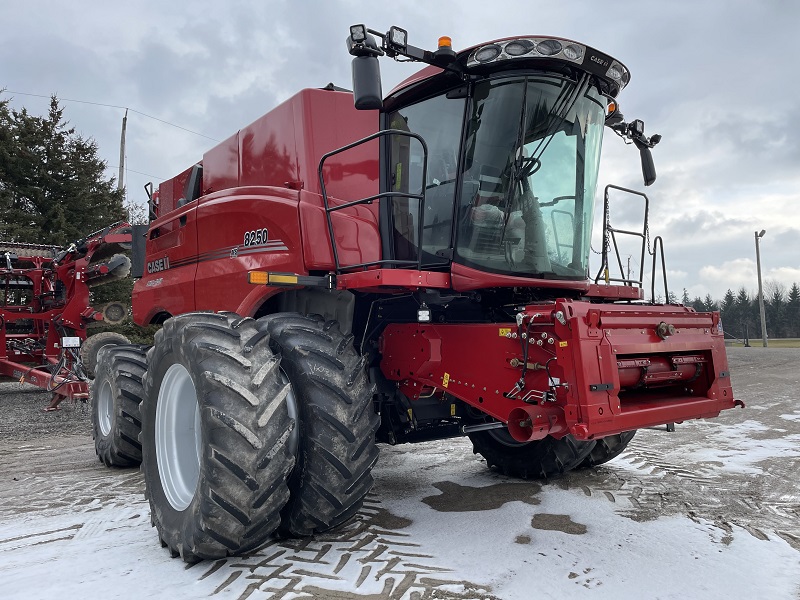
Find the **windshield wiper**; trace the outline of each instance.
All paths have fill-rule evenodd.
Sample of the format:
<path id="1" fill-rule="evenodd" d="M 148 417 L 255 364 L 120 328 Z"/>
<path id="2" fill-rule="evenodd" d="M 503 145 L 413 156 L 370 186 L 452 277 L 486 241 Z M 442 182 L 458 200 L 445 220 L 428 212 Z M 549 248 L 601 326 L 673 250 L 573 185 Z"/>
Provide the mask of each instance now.
<path id="1" fill-rule="evenodd" d="M 523 92 L 520 119 L 518 127 L 517 137 L 514 148 L 514 161 L 512 165 L 509 180 L 504 199 L 504 206 L 503 227 L 501 235 L 501 243 L 505 242 L 506 229 L 510 218 L 513 195 L 518 180 L 524 144 L 525 127 L 527 119 L 527 104 L 528 78 L 526 77 L 523 84 Z"/>
<path id="2" fill-rule="evenodd" d="M 580 97 L 584 95 L 589 85 L 590 78 L 589 74 L 584 73 L 578 81 L 570 94 L 563 97 L 563 104 L 559 109 L 558 105 L 562 98 L 563 90 L 555 102 L 548 121 L 548 126 L 538 145 L 531 155 L 531 159 L 538 161 L 544 153 L 560 127 L 568 113 L 574 106 Z"/>

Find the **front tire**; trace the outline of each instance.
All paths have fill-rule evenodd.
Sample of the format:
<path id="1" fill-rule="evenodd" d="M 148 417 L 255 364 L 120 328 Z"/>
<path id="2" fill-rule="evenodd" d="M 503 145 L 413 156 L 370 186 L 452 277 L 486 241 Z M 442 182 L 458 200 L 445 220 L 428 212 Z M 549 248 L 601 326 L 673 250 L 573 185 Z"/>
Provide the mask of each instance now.
<path id="1" fill-rule="evenodd" d="M 580 468 L 591 468 L 607 462 L 613 459 L 623 452 L 635 435 L 636 430 L 634 430 L 615 435 L 609 436 L 599 439 L 589 455 L 580 463 Z"/>
<path id="2" fill-rule="evenodd" d="M 95 378 L 90 385 L 90 396 L 92 400 L 92 426 L 96 452 L 100 461 L 109 467 L 133 467 L 141 464 L 142 454 L 139 436 L 141 429 L 140 403 L 143 396 L 143 378 L 147 369 L 146 348 L 135 345 L 104 345 L 100 350 L 97 358 Z"/>
<path id="3" fill-rule="evenodd" d="M 325 322 L 321 317 L 306 317 L 293 313 L 282 313 L 261 318 L 258 326 L 269 331 L 274 348 L 281 352 L 281 366 L 291 383 L 298 410 L 299 435 L 296 467 L 290 479 L 291 499 L 284 512 L 281 533 L 288 536 L 307 536 L 334 528 L 344 523 L 357 513 L 373 484 L 371 471 L 378 458 L 375 436 L 380 420 L 373 407 L 374 386 L 368 381 L 363 358 L 353 349 L 353 335 L 346 336 L 342 334 L 336 321 Z"/>
<path id="4" fill-rule="evenodd" d="M 286 407 L 290 387 L 280 380 L 279 361 L 269 348 L 269 335 L 256 329 L 254 320 L 229 314 L 191 313 L 167 320 L 155 337 L 155 346 L 149 351 L 142 409 L 143 468 L 152 521 L 164 546 L 188 563 L 249 552 L 263 545 L 280 524 L 280 512 L 290 497 L 286 480 L 295 462 L 288 442 L 295 424 Z"/>
<path id="5" fill-rule="evenodd" d="M 489 468 L 494 468 L 506 475 L 526 479 L 545 479 L 559 476 L 579 466 L 593 449 L 595 441 L 579 441 L 569 434 L 560 439 L 548 436 L 541 440 L 524 443 L 515 441 L 506 429 L 495 429 L 469 434 L 475 453 L 480 453 L 486 460 Z"/>

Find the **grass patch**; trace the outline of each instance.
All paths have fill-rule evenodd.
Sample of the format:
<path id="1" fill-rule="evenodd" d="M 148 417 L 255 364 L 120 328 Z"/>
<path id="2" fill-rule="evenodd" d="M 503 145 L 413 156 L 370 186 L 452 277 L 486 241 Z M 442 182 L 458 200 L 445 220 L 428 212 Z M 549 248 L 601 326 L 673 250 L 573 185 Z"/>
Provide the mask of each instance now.
<path id="1" fill-rule="evenodd" d="M 159 325 L 152 325 L 144 327 L 139 326 L 129 320 L 125 322 L 117 325 L 99 324 L 89 327 L 88 331 L 88 335 L 109 331 L 119 333 L 125 336 L 134 344 L 153 345 L 153 335 L 162 327 Z"/>
<path id="2" fill-rule="evenodd" d="M 771 348 L 800 348 L 800 338 L 777 338 L 773 339 L 768 339 L 768 346 Z M 751 347 L 763 347 L 761 338 L 751 339 L 750 344 Z M 730 347 L 744 347 L 743 343 L 739 342 L 726 342 L 726 345 Z"/>

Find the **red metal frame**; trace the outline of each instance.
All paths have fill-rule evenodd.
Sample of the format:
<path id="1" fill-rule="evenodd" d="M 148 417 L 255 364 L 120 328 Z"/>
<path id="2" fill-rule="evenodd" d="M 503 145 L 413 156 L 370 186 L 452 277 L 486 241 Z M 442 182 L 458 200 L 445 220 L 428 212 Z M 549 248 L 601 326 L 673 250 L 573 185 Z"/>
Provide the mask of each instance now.
<path id="1" fill-rule="evenodd" d="M 737 404 L 733 396 L 718 313 L 697 313 L 685 307 L 600 304 L 562 299 L 552 303 L 527 307 L 518 318 L 519 324 L 395 324 L 387 326 L 380 340 L 381 368 L 387 378 L 398 382 L 400 390 L 412 400 L 419 397 L 423 389 L 447 392 L 510 426 L 511 434 L 521 441 L 571 434 L 580 439 L 592 439 L 634 429 L 696 418 L 712 417 Z M 658 333 L 660 323 L 674 326 L 675 333 L 663 339 Z M 527 361 L 523 346 L 528 345 Z M 530 367 L 523 373 L 525 361 Z"/>
<path id="2" fill-rule="evenodd" d="M 77 337 L 82 341 L 86 339 L 86 324 L 103 319 L 103 315 L 90 306 L 89 288 L 92 284 L 101 281 L 110 271 L 106 262 L 91 263 L 93 257 L 98 251 L 110 244 L 130 244 L 131 236 L 128 223 L 120 223 L 93 235 L 62 252 L 58 261 L 51 256 L 36 256 L 19 258 L 30 266 L 9 269 L 4 259 L 0 266 L 0 285 L 6 285 L 5 303 L 0 305 L 0 374 L 55 392 L 54 405 L 64 398 L 88 398 L 87 382 L 71 376 L 76 356 L 61 347 L 62 333 L 70 337 Z M 31 295 L 28 304 L 9 304 L 8 300 L 11 282 L 26 282 L 26 293 Z M 33 322 L 27 333 L 8 333 L 8 324 Z M 54 370 L 63 361 L 60 370 Z M 53 371 L 45 369 L 49 364 Z"/>

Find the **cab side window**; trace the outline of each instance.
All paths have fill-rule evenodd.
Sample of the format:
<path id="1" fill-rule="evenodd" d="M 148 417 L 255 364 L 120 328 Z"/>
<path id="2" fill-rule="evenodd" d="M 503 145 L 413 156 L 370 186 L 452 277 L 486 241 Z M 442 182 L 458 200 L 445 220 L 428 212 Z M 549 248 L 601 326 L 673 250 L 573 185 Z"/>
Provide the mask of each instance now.
<path id="1" fill-rule="evenodd" d="M 390 191 L 417 194 L 424 192 L 426 197 L 422 239 L 423 263 L 428 265 L 443 262 L 437 251 L 448 249 L 450 245 L 460 142 L 465 99 L 449 99 L 442 95 L 418 103 L 389 114 L 389 128 L 416 133 L 425 140 L 428 150 L 427 171 L 423 180 L 424 150 L 417 140 L 403 136 L 392 136 L 390 151 Z M 392 203 L 392 222 L 395 256 L 397 260 L 417 260 L 419 213 L 418 200 L 397 198 Z"/>

